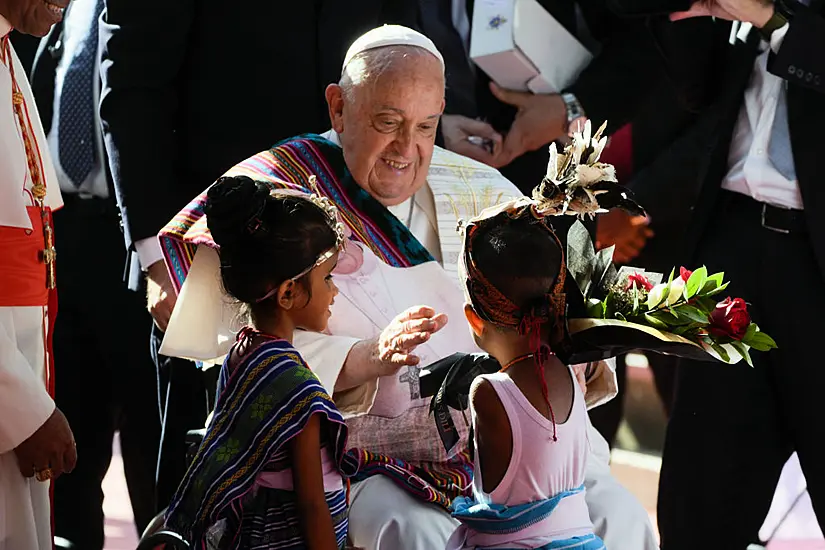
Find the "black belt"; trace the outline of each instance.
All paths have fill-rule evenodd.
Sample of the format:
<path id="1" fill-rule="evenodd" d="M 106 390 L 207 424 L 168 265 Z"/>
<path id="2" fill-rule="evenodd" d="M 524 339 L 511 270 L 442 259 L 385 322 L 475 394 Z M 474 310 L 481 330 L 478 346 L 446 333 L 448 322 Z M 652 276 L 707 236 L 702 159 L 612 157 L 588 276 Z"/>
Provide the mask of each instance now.
<path id="1" fill-rule="evenodd" d="M 81 215 L 112 216 L 117 218 L 118 212 L 116 203 L 113 197 L 104 198 L 93 196 L 84 196 L 74 193 L 63 193 L 62 196 L 66 210 Z"/>
<path id="2" fill-rule="evenodd" d="M 729 198 L 729 208 L 735 208 L 760 224 L 762 228 L 781 234 L 803 234 L 808 232 L 807 224 L 804 210 L 785 208 L 758 201 L 748 196 L 735 192 L 723 191 Z"/>

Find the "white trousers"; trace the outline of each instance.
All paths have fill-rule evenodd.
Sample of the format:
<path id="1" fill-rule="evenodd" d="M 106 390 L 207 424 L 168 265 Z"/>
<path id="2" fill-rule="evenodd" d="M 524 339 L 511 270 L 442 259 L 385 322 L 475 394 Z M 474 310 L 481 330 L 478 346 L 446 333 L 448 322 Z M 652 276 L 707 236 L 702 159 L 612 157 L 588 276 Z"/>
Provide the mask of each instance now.
<path id="1" fill-rule="evenodd" d="M 442 550 L 459 523 L 439 507 L 418 501 L 388 478 L 378 475 L 352 486 L 349 516 L 349 532 L 354 545 L 369 550 Z M 609 550 L 658 550 L 658 545 L 646 511 L 634 496 L 610 474 L 608 445 L 596 430 L 590 427 L 589 436 L 591 447 L 586 474 L 586 499 L 596 534 L 600 536 Z"/>

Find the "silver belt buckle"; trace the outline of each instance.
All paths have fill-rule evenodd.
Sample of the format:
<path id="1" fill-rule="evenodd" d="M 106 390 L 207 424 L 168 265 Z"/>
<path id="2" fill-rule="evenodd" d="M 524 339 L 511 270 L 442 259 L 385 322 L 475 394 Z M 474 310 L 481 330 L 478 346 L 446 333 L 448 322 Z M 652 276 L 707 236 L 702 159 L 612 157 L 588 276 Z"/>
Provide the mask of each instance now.
<path id="1" fill-rule="evenodd" d="M 762 203 L 761 220 L 761 226 L 766 229 L 782 234 L 790 234 L 790 230 L 774 227 L 766 224 L 766 212 L 769 205 L 768 203 Z M 783 208 L 781 207 L 774 207 L 777 208 Z"/>

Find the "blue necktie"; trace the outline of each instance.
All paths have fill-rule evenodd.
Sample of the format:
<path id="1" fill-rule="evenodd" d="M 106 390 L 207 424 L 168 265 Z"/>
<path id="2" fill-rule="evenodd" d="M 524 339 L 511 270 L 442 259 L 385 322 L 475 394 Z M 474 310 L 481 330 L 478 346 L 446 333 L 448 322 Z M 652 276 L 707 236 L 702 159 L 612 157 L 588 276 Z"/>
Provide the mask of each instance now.
<path id="1" fill-rule="evenodd" d="M 83 38 L 79 43 L 68 63 L 60 95 L 58 136 L 60 164 L 66 174 L 77 188 L 82 185 L 95 165 L 95 138 L 94 117 L 96 106 L 94 101 L 95 71 L 98 49 L 98 21 L 103 8 L 103 0 L 92 0 L 87 4 L 95 9 L 86 13 L 88 20 L 88 28 Z M 73 6 L 75 16 L 79 15 L 79 2 Z"/>
<path id="2" fill-rule="evenodd" d="M 788 121 L 787 102 L 787 90 L 786 84 L 783 80 L 777 100 L 775 116 L 770 139 L 768 150 L 769 157 L 775 169 L 789 181 L 794 181 L 797 179 L 791 145 Z"/>

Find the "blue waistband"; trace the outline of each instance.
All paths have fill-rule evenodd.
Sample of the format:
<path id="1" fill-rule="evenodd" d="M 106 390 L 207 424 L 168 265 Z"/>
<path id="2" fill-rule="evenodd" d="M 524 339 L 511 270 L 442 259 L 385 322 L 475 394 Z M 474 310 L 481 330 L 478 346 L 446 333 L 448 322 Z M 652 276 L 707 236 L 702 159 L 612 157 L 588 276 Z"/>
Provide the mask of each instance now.
<path id="1" fill-rule="evenodd" d="M 548 499 L 514 506 L 479 503 L 472 499 L 465 497 L 458 497 L 453 503 L 453 509 L 452 516 L 468 527 L 477 532 L 489 534 L 502 534 L 515 533 L 543 520 L 550 515 L 564 498 L 584 491 L 584 484 L 576 488 L 562 492 Z M 570 548 L 579 548 L 574 546 Z"/>

